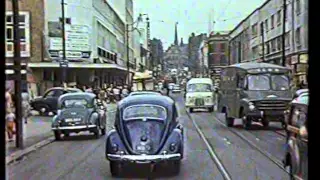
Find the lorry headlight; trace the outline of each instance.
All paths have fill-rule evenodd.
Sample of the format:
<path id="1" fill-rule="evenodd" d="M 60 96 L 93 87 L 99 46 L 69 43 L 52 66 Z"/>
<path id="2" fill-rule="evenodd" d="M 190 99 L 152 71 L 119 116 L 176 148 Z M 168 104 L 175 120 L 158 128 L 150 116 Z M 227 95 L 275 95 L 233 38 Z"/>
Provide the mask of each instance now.
<path id="1" fill-rule="evenodd" d="M 255 107 L 253 103 L 251 102 L 249 102 L 249 108 L 251 111 L 255 109 Z"/>

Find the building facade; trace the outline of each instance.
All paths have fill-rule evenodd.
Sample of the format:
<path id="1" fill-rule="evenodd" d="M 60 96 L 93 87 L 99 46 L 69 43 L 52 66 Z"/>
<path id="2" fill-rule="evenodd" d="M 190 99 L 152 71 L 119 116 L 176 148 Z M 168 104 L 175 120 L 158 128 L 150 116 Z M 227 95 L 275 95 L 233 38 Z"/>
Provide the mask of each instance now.
<path id="1" fill-rule="evenodd" d="M 42 36 L 44 28 L 44 5 L 43 0 L 35 0 L 33 1 L 18 1 L 19 5 L 19 17 L 20 41 L 20 47 L 22 64 L 28 64 L 33 62 L 37 62 L 41 61 L 44 57 L 44 48 Z M 6 15 L 5 22 L 6 32 L 5 41 L 6 61 L 6 65 L 13 65 L 13 54 L 14 50 L 13 35 L 13 22 L 12 1 L 6 0 Z M 33 72 L 28 67 L 28 72 L 27 77 L 22 78 L 28 82 L 30 89 L 31 93 L 37 95 L 39 90 L 37 86 L 37 82 L 41 82 L 41 79 L 39 79 L 40 74 L 37 72 Z M 7 79 L 11 79 L 10 75 L 14 74 L 13 70 L 6 70 Z M 8 81 L 6 84 L 10 85 L 10 88 L 15 88 L 12 86 L 13 82 L 12 81 Z M 23 82 L 23 89 L 27 83 Z M 21 72 L 24 74 L 27 72 L 23 71 Z"/>
<path id="2" fill-rule="evenodd" d="M 151 41 L 151 63 L 156 76 L 160 75 L 161 70 L 162 72 L 163 66 L 163 55 L 164 57 L 163 47 L 162 43 L 160 39 L 153 38 Z"/>
<path id="3" fill-rule="evenodd" d="M 236 26 L 230 33 L 230 47 L 231 51 L 230 56 L 230 61 L 235 63 L 253 61 L 262 61 L 282 65 L 283 63 L 282 51 L 283 33 L 283 23 L 285 23 L 285 50 L 286 60 L 284 64 L 292 69 L 293 75 L 296 82 L 302 81 L 306 82 L 306 77 L 308 57 L 308 0 L 297 0 L 287 1 L 286 9 L 285 22 L 283 22 L 283 0 L 267 0 L 263 5 L 258 8 Z"/>
<path id="4" fill-rule="evenodd" d="M 129 0 L 112 0 L 108 1 L 102 0 L 88 0 L 80 3 L 76 0 L 70 0 L 64 5 L 65 13 L 66 57 L 69 62 L 66 77 L 66 81 L 70 83 L 75 82 L 79 85 L 91 85 L 100 86 L 104 83 L 125 83 L 128 72 L 126 66 L 126 38 L 125 40 L 126 25 L 132 16 L 133 8 Z M 24 19 L 20 24 L 23 29 L 24 36 L 22 39 L 22 55 L 30 68 L 33 76 L 33 86 L 36 86 L 37 94 L 43 94 L 46 89 L 55 86 L 61 86 L 63 77 L 59 62 L 62 58 L 62 14 L 60 1 L 52 0 L 38 0 L 34 1 L 19 1 L 19 7 Z M 8 12 L 7 25 L 7 30 L 12 32 L 12 18 L 10 19 L 11 2 L 8 0 L 7 7 Z M 12 55 L 12 35 L 8 31 L 7 52 L 9 60 Z M 133 40 L 129 41 L 130 43 L 131 59 L 133 59 Z M 132 68 L 129 72 L 134 72 Z"/>
<path id="5" fill-rule="evenodd" d="M 199 65 L 200 61 L 198 58 L 198 52 L 200 45 L 202 41 L 207 39 L 207 34 L 204 33 L 199 35 L 195 35 L 195 33 L 192 33 L 188 40 L 188 67 L 189 67 L 194 70 L 198 73 L 202 71 L 200 71 L 200 67 Z"/>
<path id="6" fill-rule="evenodd" d="M 208 58 L 209 58 L 208 62 L 209 68 L 213 68 L 215 66 L 225 66 L 229 64 L 228 54 L 229 50 L 228 51 L 229 41 L 228 43 L 229 38 L 228 31 L 219 31 L 221 32 L 211 33 L 208 39 L 208 49 L 209 47 L 208 54 Z"/>

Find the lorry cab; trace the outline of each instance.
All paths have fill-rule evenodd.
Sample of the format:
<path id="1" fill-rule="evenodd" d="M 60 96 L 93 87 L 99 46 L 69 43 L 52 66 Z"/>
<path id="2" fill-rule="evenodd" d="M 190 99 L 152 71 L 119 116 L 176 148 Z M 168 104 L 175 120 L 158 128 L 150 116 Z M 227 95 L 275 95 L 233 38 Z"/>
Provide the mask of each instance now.
<path id="1" fill-rule="evenodd" d="M 215 95 L 213 81 L 209 78 L 192 78 L 187 82 L 186 91 L 186 96 L 185 94 L 186 99 L 185 104 L 186 108 L 189 108 L 190 114 L 196 108 L 204 108 L 209 110 L 209 112 L 213 112 L 215 103 Z"/>
<path id="2" fill-rule="evenodd" d="M 221 83 L 219 92 L 218 109 L 219 112 L 225 113 L 226 121 L 226 125 L 232 128 L 235 118 L 241 118 L 245 129 L 249 129 L 253 121 L 257 121 L 262 123 L 266 127 L 268 126 L 270 121 L 282 122 L 283 127 L 285 126 L 284 111 L 292 98 L 292 93 L 290 89 L 289 70 L 288 68 L 272 64 L 264 63 L 248 62 L 250 63 L 241 63 L 232 65 L 225 68 L 224 69 L 221 74 Z"/>

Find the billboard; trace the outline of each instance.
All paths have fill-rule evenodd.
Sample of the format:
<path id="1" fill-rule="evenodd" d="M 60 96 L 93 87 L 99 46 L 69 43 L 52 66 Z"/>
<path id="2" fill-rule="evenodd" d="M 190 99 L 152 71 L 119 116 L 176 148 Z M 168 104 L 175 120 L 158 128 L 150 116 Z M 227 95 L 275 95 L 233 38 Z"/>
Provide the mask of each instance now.
<path id="1" fill-rule="evenodd" d="M 89 31 L 89 27 L 85 25 L 74 25 L 66 24 L 65 27 L 65 34 L 66 42 L 65 40 L 66 54 L 66 58 L 69 60 L 79 61 L 83 61 L 90 58 L 91 52 Z M 61 59 L 63 54 L 62 47 L 62 30 L 61 26 L 59 22 L 49 22 L 48 26 L 49 28 L 49 53 L 51 58 L 54 59 Z"/>

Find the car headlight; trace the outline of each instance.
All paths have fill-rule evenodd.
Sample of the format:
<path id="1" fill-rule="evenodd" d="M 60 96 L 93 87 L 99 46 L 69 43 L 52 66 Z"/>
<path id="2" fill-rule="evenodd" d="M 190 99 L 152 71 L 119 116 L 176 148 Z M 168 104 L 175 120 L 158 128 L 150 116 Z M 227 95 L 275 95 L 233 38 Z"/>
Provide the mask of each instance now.
<path id="1" fill-rule="evenodd" d="M 249 108 L 251 111 L 255 109 L 255 107 L 253 103 L 251 102 L 249 102 Z"/>
<path id="2" fill-rule="evenodd" d="M 175 143 L 171 143 L 169 147 L 169 149 L 172 153 L 173 152 L 176 150 L 176 144 Z"/>
<path id="3" fill-rule="evenodd" d="M 188 96 L 190 97 L 186 97 L 188 98 L 188 102 L 192 103 L 193 102 L 195 101 L 195 98 L 191 96 Z"/>
<path id="4" fill-rule="evenodd" d="M 118 150 L 118 145 L 116 144 L 112 144 L 111 148 L 113 152 L 117 152 Z"/>
<path id="5" fill-rule="evenodd" d="M 211 96 L 207 96 L 205 99 L 206 102 L 211 102 L 212 101 L 212 97 Z"/>

